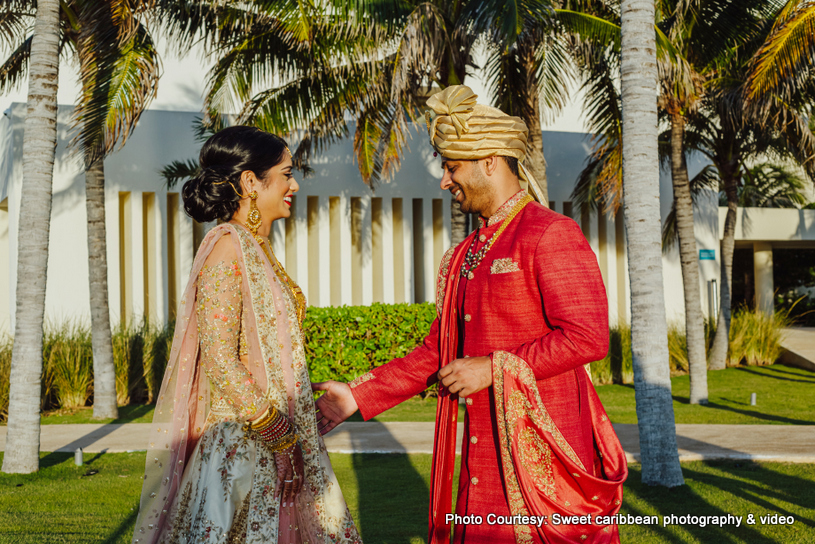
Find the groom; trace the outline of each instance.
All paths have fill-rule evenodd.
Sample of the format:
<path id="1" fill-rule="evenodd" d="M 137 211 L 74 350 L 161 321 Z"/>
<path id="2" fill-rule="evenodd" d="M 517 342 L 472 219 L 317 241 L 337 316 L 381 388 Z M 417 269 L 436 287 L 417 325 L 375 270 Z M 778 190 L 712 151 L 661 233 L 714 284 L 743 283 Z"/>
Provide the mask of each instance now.
<path id="1" fill-rule="evenodd" d="M 358 410 L 366 420 L 410 398 L 439 381 L 439 391 L 431 486 L 429 543 L 449 543 L 451 522 L 456 543 L 572 542 L 619 543 L 615 514 L 619 509 L 627 470 L 624 454 L 583 365 L 603 358 L 609 349 L 607 297 L 595 257 L 577 224 L 533 201 L 520 183 L 534 191 L 537 186 L 522 164 L 527 145 L 527 128 L 521 119 L 476 103 L 477 98 L 467 86 L 452 86 L 429 98 L 427 118 L 431 143 L 443 162 L 442 189 L 449 190 L 465 212 L 481 214 L 480 227 L 443 257 L 437 279 L 437 317 L 423 343 L 408 355 L 373 370 L 347 384 L 332 381 L 312 386 L 326 392 L 317 402 L 317 420 L 323 435 Z M 467 399 L 456 510 L 451 512 L 458 397 Z"/>

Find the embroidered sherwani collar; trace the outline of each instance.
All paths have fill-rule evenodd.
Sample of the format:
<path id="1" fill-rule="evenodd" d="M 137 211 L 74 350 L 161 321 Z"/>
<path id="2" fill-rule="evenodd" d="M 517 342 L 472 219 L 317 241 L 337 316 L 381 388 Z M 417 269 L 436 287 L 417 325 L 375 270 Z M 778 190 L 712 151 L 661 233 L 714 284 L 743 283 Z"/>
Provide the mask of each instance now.
<path id="1" fill-rule="evenodd" d="M 517 203 L 527 195 L 527 191 L 522 189 L 511 197 L 503 204 L 498 209 L 497 211 L 486 220 L 483 217 L 479 216 L 479 225 L 482 227 L 486 226 L 491 227 L 504 221 Z"/>

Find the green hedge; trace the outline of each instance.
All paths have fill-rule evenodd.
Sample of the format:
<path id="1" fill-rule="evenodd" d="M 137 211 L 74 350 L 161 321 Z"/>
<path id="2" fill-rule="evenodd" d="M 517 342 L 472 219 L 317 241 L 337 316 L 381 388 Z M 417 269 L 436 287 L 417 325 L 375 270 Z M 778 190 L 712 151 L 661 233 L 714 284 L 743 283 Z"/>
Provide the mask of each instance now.
<path id="1" fill-rule="evenodd" d="M 436 316 L 435 304 L 380 304 L 376 303 L 370 306 L 352 306 L 320 308 L 309 307 L 303 326 L 306 342 L 306 354 L 312 381 L 317 382 L 331 379 L 348 381 L 395 358 L 406 356 L 423 340 Z"/>

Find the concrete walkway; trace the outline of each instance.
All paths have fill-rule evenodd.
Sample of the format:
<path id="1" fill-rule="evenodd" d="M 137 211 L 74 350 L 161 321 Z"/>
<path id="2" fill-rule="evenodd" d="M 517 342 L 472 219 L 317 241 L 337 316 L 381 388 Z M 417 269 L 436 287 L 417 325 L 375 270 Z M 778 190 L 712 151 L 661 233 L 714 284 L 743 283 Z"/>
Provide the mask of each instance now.
<path id="1" fill-rule="evenodd" d="M 815 328 L 811 327 L 794 327 L 785 329 L 784 332 L 785 337 L 782 344 L 786 351 L 781 355 L 780 362 L 787 365 L 801 368 L 815 372 Z"/>
<path id="2" fill-rule="evenodd" d="M 804 463 L 815 463 L 815 425 L 708 425 L 678 424 L 676 428 L 680 460 L 742 459 L 747 460 Z M 324 437 L 329 451 L 339 453 L 431 453 L 435 424 L 412 422 L 347 422 Z M 41 427 L 41 451 L 72 452 L 81 447 L 86 453 L 144 451 L 148 442 L 150 424 L 106 424 L 46 425 Z M 640 460 L 639 443 L 637 426 L 630 424 L 614 424 L 629 462 Z M 5 445 L 6 427 L 0 427 L 0 449 Z M 464 426 L 459 424 L 459 443 Z"/>

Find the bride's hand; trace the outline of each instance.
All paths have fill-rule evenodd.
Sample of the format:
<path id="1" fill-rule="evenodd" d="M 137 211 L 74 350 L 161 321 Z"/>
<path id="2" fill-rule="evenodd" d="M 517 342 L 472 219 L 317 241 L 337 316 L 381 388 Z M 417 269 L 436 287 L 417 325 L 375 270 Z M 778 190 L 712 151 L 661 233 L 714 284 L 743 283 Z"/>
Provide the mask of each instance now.
<path id="1" fill-rule="evenodd" d="M 304 483 L 304 465 L 301 448 L 298 443 L 290 448 L 279 452 L 274 453 L 277 471 L 278 483 L 275 493 L 275 498 L 282 494 L 282 498 L 283 506 L 286 506 L 289 501 L 293 501 L 302 488 Z"/>
<path id="2" fill-rule="evenodd" d="M 320 434 L 324 435 L 330 431 L 357 411 L 358 406 L 348 384 L 335 381 L 311 383 L 312 391 L 326 391 L 316 402 L 316 418 Z"/>

